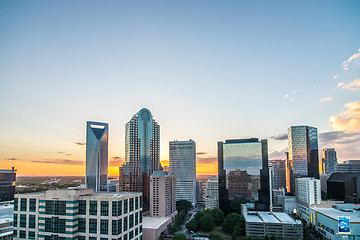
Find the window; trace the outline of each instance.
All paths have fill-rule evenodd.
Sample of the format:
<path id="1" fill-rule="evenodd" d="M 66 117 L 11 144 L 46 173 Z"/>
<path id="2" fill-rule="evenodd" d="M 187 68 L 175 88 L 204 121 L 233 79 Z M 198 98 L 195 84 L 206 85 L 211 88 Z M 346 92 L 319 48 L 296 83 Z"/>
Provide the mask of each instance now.
<path id="1" fill-rule="evenodd" d="M 140 196 L 140 208 L 144 207 L 143 206 L 143 196 Z"/>
<path id="2" fill-rule="evenodd" d="M 128 200 L 126 200 L 128 199 L 124 200 L 124 213 L 125 215 L 128 211 Z"/>
<path id="3" fill-rule="evenodd" d="M 19 231 L 19 237 L 23 239 L 26 239 L 26 231 Z"/>
<path id="4" fill-rule="evenodd" d="M 20 205 L 20 211 L 27 211 L 27 199 L 25 198 L 21 198 Z"/>
<path id="5" fill-rule="evenodd" d="M 100 222 L 100 234 L 108 234 L 108 220 L 106 219 L 101 219 Z"/>
<path id="6" fill-rule="evenodd" d="M 140 225 L 139 230 L 140 234 L 142 231 L 142 225 Z"/>
<path id="7" fill-rule="evenodd" d="M 123 240 L 127 240 L 127 235 L 126 233 L 123 237 Z"/>
<path id="8" fill-rule="evenodd" d="M 86 240 L 86 237 L 84 236 L 78 236 L 78 240 Z"/>
<path id="9" fill-rule="evenodd" d="M 66 215 L 66 201 L 62 201 L 46 200 L 45 207 L 45 214 L 56 215 Z"/>
<path id="10" fill-rule="evenodd" d="M 133 214 L 129 216 L 129 229 L 133 227 L 134 223 L 134 214 Z"/>
<path id="11" fill-rule="evenodd" d="M 109 202 L 107 201 L 101 201 L 101 216 L 106 216 L 110 215 L 108 214 L 109 206 Z"/>
<path id="12" fill-rule="evenodd" d="M 35 228 L 35 215 L 29 215 L 29 228 Z"/>
<path id="13" fill-rule="evenodd" d="M 93 233 L 97 234 L 97 219 L 89 219 L 89 233 Z"/>
<path id="14" fill-rule="evenodd" d="M 16 238 L 17 238 L 17 233 L 18 231 L 17 230 L 13 230 L 13 237 Z"/>
<path id="15" fill-rule="evenodd" d="M 138 228 L 135 228 L 135 236 L 139 235 L 138 234 Z"/>
<path id="16" fill-rule="evenodd" d="M 113 201 L 112 204 L 112 216 L 120 216 L 122 213 L 122 201 Z"/>
<path id="17" fill-rule="evenodd" d="M 120 235 L 122 232 L 122 219 L 119 219 L 118 222 L 118 231 Z"/>
<path id="18" fill-rule="evenodd" d="M 36 199 L 30 199 L 29 202 L 29 211 L 32 212 L 36 212 Z"/>
<path id="19" fill-rule="evenodd" d="M 134 198 L 130 198 L 129 203 L 129 212 L 132 212 L 134 209 Z"/>
<path id="20" fill-rule="evenodd" d="M 140 211 L 139 216 L 139 222 L 142 223 L 142 211 Z"/>
<path id="21" fill-rule="evenodd" d="M 35 232 L 31 231 L 29 231 L 28 234 L 28 239 L 35 239 Z"/>
<path id="22" fill-rule="evenodd" d="M 53 217 L 51 218 L 45 218 L 45 232 L 58 233 L 65 233 L 66 226 L 65 222 L 67 221 L 64 219 L 60 219 L 57 217 Z"/>
<path id="23" fill-rule="evenodd" d="M 139 197 L 136 197 L 135 200 L 135 208 L 137 211 L 138 207 Z"/>
<path id="24" fill-rule="evenodd" d="M 124 221 L 123 226 L 124 231 L 126 231 L 128 226 L 128 217 L 124 217 Z"/>
<path id="25" fill-rule="evenodd" d="M 112 235 L 118 235 L 119 234 L 118 229 L 118 225 L 117 227 L 118 221 L 116 220 L 112 220 Z"/>
<path id="26" fill-rule="evenodd" d="M 86 215 L 86 200 L 79 200 L 79 215 Z"/>
<path id="27" fill-rule="evenodd" d="M 138 215 L 139 215 L 137 211 L 135 214 L 135 226 L 138 225 Z"/>
<path id="28" fill-rule="evenodd" d="M 134 235 L 134 233 L 135 232 L 131 231 L 129 233 L 129 240 L 133 239 Z"/>
<path id="29" fill-rule="evenodd" d="M 97 240 L 97 238 L 95 237 L 89 237 L 89 240 Z"/>
<path id="30" fill-rule="evenodd" d="M 18 198 L 14 198 L 14 211 L 18 211 Z"/>
<path id="31" fill-rule="evenodd" d="M 97 201 L 90 201 L 90 205 L 89 212 L 90 215 L 97 215 Z"/>
<path id="32" fill-rule="evenodd" d="M 18 223 L 17 219 L 18 221 L 18 215 L 16 214 L 14 214 L 13 226 L 16 227 L 17 227 L 17 221 Z"/>
<path id="33" fill-rule="evenodd" d="M 85 233 L 86 231 L 86 219 L 82 218 L 79 218 L 78 221 L 78 232 Z"/>
<path id="34" fill-rule="evenodd" d="M 26 228 L 26 215 L 24 214 L 20 214 L 20 227 L 22 227 Z"/>

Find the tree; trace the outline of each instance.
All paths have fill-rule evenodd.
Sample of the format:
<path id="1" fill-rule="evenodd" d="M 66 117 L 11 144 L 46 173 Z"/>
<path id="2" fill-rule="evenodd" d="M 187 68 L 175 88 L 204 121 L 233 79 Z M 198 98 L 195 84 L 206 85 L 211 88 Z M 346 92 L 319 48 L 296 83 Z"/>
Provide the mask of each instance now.
<path id="1" fill-rule="evenodd" d="M 224 216 L 224 212 L 220 209 L 219 208 L 215 208 L 211 210 L 210 214 L 214 217 L 215 223 L 217 225 L 218 225 L 222 224 L 225 218 Z"/>
<path id="2" fill-rule="evenodd" d="M 222 240 L 222 237 L 220 233 L 216 232 L 214 235 L 214 240 Z"/>
<path id="3" fill-rule="evenodd" d="M 191 202 L 190 202 L 186 200 L 180 200 L 176 202 L 176 208 L 179 213 L 180 213 L 184 210 L 186 210 L 186 213 L 190 208 L 191 210 L 192 206 Z"/>
<path id="4" fill-rule="evenodd" d="M 271 240 L 276 240 L 277 239 L 273 234 L 270 239 Z"/>
<path id="5" fill-rule="evenodd" d="M 225 218 L 224 223 L 222 228 L 225 233 L 227 233 L 232 234 L 232 233 L 234 230 L 235 226 L 239 223 L 244 221 L 244 217 L 237 213 L 231 213 Z"/>
<path id="6" fill-rule="evenodd" d="M 231 238 L 232 240 L 236 240 L 237 239 L 236 234 L 234 231 Z"/>
<path id="7" fill-rule="evenodd" d="M 203 211 L 198 211 L 195 215 L 194 217 L 195 221 L 199 224 L 201 217 L 203 217 L 205 215 Z"/>
<path id="8" fill-rule="evenodd" d="M 304 235 L 304 240 L 311 240 L 312 239 L 311 236 L 310 232 L 306 227 Z"/>
<path id="9" fill-rule="evenodd" d="M 237 223 L 234 228 L 234 233 L 237 235 L 241 236 L 245 235 L 245 233 L 244 222 L 242 221 L 238 223 Z"/>
<path id="10" fill-rule="evenodd" d="M 190 221 L 186 224 L 186 228 L 190 231 L 196 232 L 198 228 L 197 223 L 193 218 L 191 221 Z"/>
<path id="11" fill-rule="evenodd" d="M 175 235 L 173 239 L 176 240 L 186 240 L 186 236 L 185 233 L 179 233 L 175 234 Z"/>
<path id="12" fill-rule="evenodd" d="M 209 232 L 215 228 L 215 221 L 213 217 L 209 214 L 205 214 L 205 215 L 201 217 L 199 222 L 200 228 L 204 231 Z"/>

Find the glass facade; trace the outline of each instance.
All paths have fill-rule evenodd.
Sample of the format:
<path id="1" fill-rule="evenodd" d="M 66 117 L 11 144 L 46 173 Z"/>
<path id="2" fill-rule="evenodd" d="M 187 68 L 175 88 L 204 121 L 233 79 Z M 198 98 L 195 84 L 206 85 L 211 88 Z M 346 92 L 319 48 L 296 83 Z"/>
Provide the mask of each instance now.
<path id="1" fill-rule="evenodd" d="M 154 119 L 149 109 L 143 108 L 131 118 L 131 120 L 125 125 L 125 161 L 119 170 L 119 185 L 120 191 L 131 192 L 143 192 L 144 200 L 144 204 L 143 208 L 147 210 L 149 209 L 149 179 L 153 172 L 159 170 L 163 170 L 159 160 L 160 152 L 160 127 Z"/>
<path id="2" fill-rule="evenodd" d="M 108 170 L 108 124 L 104 123 L 97 122 L 93 122 L 87 121 L 87 129 L 86 152 L 86 186 L 89 190 L 89 188 L 94 189 L 95 192 L 107 190 Z"/>
<path id="3" fill-rule="evenodd" d="M 336 152 L 334 148 L 326 148 L 328 149 L 323 149 L 322 155 L 321 162 L 319 166 L 320 170 L 320 174 L 331 174 L 335 172 L 336 172 L 336 168 L 337 160 Z"/>
<path id="4" fill-rule="evenodd" d="M 14 199 L 15 190 L 16 170 L 15 171 L 14 168 L 11 170 L 0 170 L 0 201 L 10 201 Z"/>
<path id="5" fill-rule="evenodd" d="M 56 215 L 66 215 L 66 201 L 47 200 L 46 200 L 45 207 L 45 214 Z"/>
<path id="6" fill-rule="evenodd" d="M 269 174 L 268 165 L 268 157 L 267 140 L 263 140 L 259 141 L 257 138 L 245 139 L 228 140 L 218 143 L 218 162 L 219 196 L 219 206 L 224 212 L 239 211 L 242 203 L 251 202 L 255 202 L 256 208 L 260 210 L 269 208 L 270 200 Z"/>

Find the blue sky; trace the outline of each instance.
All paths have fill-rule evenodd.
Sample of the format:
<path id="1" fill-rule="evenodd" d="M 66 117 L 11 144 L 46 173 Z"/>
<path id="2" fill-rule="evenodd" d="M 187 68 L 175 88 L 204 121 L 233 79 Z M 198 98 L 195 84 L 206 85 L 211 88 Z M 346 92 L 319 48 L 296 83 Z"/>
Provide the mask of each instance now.
<path id="1" fill-rule="evenodd" d="M 134 113 L 144 107 L 149 108 L 161 126 L 161 159 L 166 160 L 168 156 L 168 141 L 194 139 L 203 161 L 213 162 L 217 152 L 216 142 L 224 139 L 254 137 L 269 139 L 270 157 L 282 157 L 288 141 L 270 138 L 286 133 L 288 126 L 303 124 L 317 127 L 320 133 L 334 132 L 323 137 L 319 143 L 320 147 L 335 147 L 340 160 L 360 158 L 359 138 L 360 126 L 360 80 L 359 47 L 360 2 L 356 1 L 71 1 L 0 1 L 0 108 L 1 112 L 0 137 L 0 166 L 5 167 L 17 164 L 18 170 L 25 163 L 48 162 L 75 161 L 85 160 L 85 148 L 73 143 L 85 141 L 86 120 L 109 122 L 109 156 L 122 158 L 124 154 L 124 126 Z"/>

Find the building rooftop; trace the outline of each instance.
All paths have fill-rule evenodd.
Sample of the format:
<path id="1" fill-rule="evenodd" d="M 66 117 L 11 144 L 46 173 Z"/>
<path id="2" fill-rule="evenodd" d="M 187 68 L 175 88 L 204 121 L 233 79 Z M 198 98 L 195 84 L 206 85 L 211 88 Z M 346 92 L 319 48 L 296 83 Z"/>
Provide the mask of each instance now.
<path id="1" fill-rule="evenodd" d="M 159 229 L 162 225 L 166 224 L 170 221 L 171 223 L 171 218 L 169 217 L 163 217 L 161 218 L 157 217 L 143 217 L 143 228 L 148 229 Z"/>
<path id="2" fill-rule="evenodd" d="M 150 176 L 155 177 L 164 177 L 170 174 L 169 173 L 168 171 L 154 171 L 152 175 Z"/>
<path id="3" fill-rule="evenodd" d="M 244 216 L 246 222 L 264 223 L 281 224 L 301 224 L 301 222 L 293 219 L 291 216 L 286 213 L 280 212 L 250 212 L 249 214 Z"/>
<path id="4" fill-rule="evenodd" d="M 350 222 L 360 222 L 360 212 L 355 210 L 351 211 L 352 210 L 347 210 L 345 211 L 333 208 L 312 208 L 316 211 L 331 218 L 336 221 L 338 221 L 338 217 L 341 216 L 345 216 L 350 217 Z"/>
<path id="5" fill-rule="evenodd" d="M 65 196 L 69 197 L 70 196 L 81 196 L 102 197 L 108 197 L 119 198 L 124 197 L 129 195 L 140 194 L 140 192 L 95 192 L 94 193 L 92 189 L 62 189 L 58 190 L 49 190 L 45 192 L 23 193 L 25 194 L 16 194 L 17 197 L 24 195 L 32 196 L 37 195 L 35 196 L 41 195 L 45 195 L 49 197 L 57 197 L 61 196 L 61 197 Z"/>

